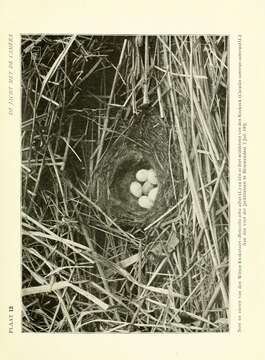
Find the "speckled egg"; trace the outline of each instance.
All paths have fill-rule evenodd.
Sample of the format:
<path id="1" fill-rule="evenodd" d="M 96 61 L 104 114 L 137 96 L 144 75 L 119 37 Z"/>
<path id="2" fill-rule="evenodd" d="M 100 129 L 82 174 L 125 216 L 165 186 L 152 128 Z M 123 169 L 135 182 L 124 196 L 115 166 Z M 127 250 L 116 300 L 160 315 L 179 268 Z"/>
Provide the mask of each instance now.
<path id="1" fill-rule="evenodd" d="M 146 181 L 148 177 L 149 171 L 145 169 L 141 169 L 137 171 L 136 175 L 136 179 L 141 182 L 145 182 Z"/>
<path id="2" fill-rule="evenodd" d="M 154 187 L 156 188 L 151 189 L 148 195 L 149 200 L 153 202 L 154 202 L 157 196 L 158 191 L 158 187 Z"/>
<path id="3" fill-rule="evenodd" d="M 142 194 L 142 187 L 140 183 L 136 181 L 133 181 L 130 185 L 130 193 L 134 196 L 138 198 L 140 198 Z"/>
<path id="4" fill-rule="evenodd" d="M 156 185 L 158 184 L 158 180 L 155 172 L 153 169 L 150 169 L 148 172 L 148 180 L 151 184 Z"/>
<path id="5" fill-rule="evenodd" d="M 145 209 L 151 209 L 152 205 L 153 207 L 153 202 L 146 196 L 145 195 L 141 196 L 138 200 L 138 202 L 139 206 Z"/>
<path id="6" fill-rule="evenodd" d="M 142 189 L 142 191 L 144 195 L 148 195 L 150 191 L 154 188 L 153 184 L 148 181 L 147 181 L 143 184 Z"/>

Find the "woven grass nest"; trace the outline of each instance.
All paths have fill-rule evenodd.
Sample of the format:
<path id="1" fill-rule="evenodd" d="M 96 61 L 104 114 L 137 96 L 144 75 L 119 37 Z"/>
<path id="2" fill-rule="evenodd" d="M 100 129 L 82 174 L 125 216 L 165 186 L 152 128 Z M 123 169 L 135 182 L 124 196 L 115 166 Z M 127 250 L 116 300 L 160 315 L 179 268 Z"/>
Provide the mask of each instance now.
<path id="1" fill-rule="evenodd" d="M 170 151 L 174 151 L 174 164 L 168 156 L 169 150 L 169 132 L 167 126 L 157 113 L 146 111 L 138 116 L 134 117 L 130 128 L 124 131 L 120 130 L 121 136 L 111 145 L 104 155 L 97 173 L 96 180 L 98 182 L 99 196 L 99 204 L 103 210 L 119 224 L 134 225 L 147 225 L 159 218 L 168 208 L 174 200 L 176 204 L 176 197 L 180 191 L 180 184 L 172 183 L 172 179 L 180 179 L 181 169 L 179 156 L 175 148 Z M 152 209 L 147 209 L 141 208 L 138 204 L 137 200 L 129 191 L 129 186 L 131 182 L 135 180 L 135 175 L 138 170 L 143 168 L 155 170 L 158 180 L 158 193 Z"/>

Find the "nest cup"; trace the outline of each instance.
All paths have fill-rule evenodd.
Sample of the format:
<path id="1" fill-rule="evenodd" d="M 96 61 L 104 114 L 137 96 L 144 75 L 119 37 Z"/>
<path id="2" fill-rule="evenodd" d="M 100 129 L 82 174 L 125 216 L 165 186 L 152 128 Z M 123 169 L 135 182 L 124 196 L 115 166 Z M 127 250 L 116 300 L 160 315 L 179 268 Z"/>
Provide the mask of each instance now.
<path id="1" fill-rule="evenodd" d="M 169 137 L 166 123 L 162 122 L 161 118 L 157 115 L 146 113 L 133 119 L 132 125 L 129 130 L 125 131 L 121 127 L 120 137 L 110 145 L 103 158 L 99 167 L 96 178 L 99 197 L 98 202 L 102 209 L 119 224 L 136 225 L 147 225 L 163 214 L 176 199 L 174 197 L 176 193 L 173 189 L 172 177 L 170 173 L 170 168 L 168 156 L 168 141 Z M 138 199 L 131 194 L 129 190 L 131 182 L 136 180 L 136 172 L 141 169 L 153 169 L 156 173 L 158 181 L 158 191 L 156 199 L 151 209 L 145 209 L 139 206 Z M 176 180 L 180 176 L 177 165 L 178 161 L 175 158 L 174 165 L 171 169 Z"/>

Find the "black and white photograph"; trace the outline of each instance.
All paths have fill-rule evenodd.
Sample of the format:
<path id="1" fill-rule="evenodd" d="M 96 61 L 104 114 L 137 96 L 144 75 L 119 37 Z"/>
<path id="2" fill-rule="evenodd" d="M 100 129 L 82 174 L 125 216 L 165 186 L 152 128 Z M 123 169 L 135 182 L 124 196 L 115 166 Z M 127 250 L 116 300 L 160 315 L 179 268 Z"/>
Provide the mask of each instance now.
<path id="1" fill-rule="evenodd" d="M 24 33 L 20 36 L 21 94 L 21 272 L 22 332 L 33 333 L 220 333 L 229 331 L 230 289 L 230 222 L 229 75 L 229 36 L 222 34 L 152 35 L 56 34 Z"/>

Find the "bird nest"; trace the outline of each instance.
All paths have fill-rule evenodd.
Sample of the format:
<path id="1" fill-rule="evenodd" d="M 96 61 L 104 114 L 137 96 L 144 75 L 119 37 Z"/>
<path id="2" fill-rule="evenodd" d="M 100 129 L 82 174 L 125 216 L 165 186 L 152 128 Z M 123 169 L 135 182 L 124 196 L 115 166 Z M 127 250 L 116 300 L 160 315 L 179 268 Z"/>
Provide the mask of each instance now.
<path id="1" fill-rule="evenodd" d="M 180 174 L 181 169 L 179 156 L 179 152 L 176 148 L 176 143 L 170 150 L 170 136 L 167 124 L 157 114 L 146 112 L 139 116 L 135 117 L 130 128 L 126 130 L 122 129 L 119 133 L 123 136 L 119 136 L 108 149 L 103 157 L 97 172 L 96 180 L 99 194 L 98 203 L 105 212 L 119 224 L 136 225 L 144 225 L 149 224 L 154 221 L 159 217 L 167 210 L 169 206 L 175 204 L 180 190 Z M 135 180 L 135 174 L 140 169 L 153 169 L 156 173 L 158 181 L 158 191 L 155 202 L 151 209 L 145 209 L 139 206 L 136 198 L 130 193 L 129 189 L 131 182 Z"/>

